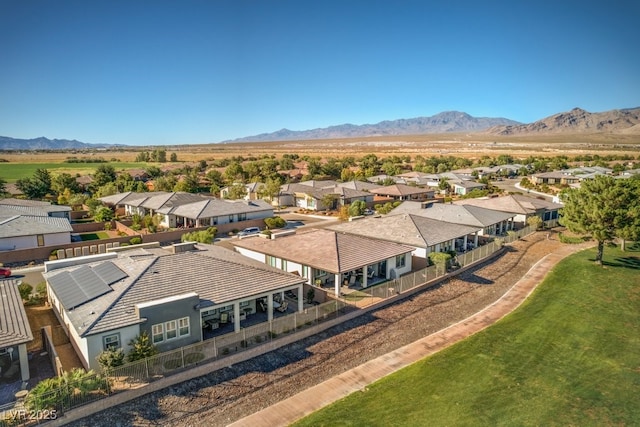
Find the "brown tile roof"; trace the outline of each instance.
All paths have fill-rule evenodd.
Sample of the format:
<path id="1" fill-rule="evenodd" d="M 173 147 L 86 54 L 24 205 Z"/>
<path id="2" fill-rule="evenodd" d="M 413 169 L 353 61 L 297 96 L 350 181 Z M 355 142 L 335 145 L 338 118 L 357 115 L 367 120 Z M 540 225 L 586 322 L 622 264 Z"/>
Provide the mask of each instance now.
<path id="1" fill-rule="evenodd" d="M 314 229 L 275 239 L 253 238 L 240 240 L 232 244 L 244 248 L 333 273 L 346 272 L 396 256 L 411 252 L 413 248 L 405 245 L 324 229 Z"/>

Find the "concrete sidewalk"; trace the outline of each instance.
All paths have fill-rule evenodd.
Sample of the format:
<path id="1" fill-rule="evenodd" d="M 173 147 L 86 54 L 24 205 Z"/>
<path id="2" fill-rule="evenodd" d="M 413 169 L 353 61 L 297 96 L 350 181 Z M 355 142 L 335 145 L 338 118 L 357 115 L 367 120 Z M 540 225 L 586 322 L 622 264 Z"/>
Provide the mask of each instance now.
<path id="1" fill-rule="evenodd" d="M 356 391 L 361 390 L 372 383 L 413 363 L 452 345 L 490 326 L 517 308 L 533 291 L 555 264 L 567 256 L 587 247 L 586 245 L 564 245 L 556 252 L 547 255 L 533 266 L 513 287 L 498 300 L 481 311 L 440 331 L 379 357 L 341 374 L 260 411 L 235 422 L 231 426 L 269 427 L 278 426 L 286 426 Z"/>

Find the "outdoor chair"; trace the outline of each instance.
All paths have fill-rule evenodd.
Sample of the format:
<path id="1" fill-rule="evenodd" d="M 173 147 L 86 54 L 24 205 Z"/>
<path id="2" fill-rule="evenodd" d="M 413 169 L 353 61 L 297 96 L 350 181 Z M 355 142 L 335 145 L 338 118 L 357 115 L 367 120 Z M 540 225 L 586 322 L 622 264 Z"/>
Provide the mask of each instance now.
<path id="1" fill-rule="evenodd" d="M 221 313 L 220 318 L 220 323 L 227 324 L 229 320 L 228 313 Z"/>

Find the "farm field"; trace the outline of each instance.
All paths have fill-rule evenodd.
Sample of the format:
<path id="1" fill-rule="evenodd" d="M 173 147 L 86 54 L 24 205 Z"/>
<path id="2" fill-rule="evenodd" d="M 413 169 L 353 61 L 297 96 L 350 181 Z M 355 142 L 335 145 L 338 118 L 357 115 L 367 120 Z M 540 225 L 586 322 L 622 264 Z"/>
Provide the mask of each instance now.
<path id="1" fill-rule="evenodd" d="M 44 161 L 48 154 L 34 154 L 34 157 L 42 157 L 43 162 L 8 162 L 0 163 L 0 178 L 2 178 L 7 182 L 11 183 L 20 179 L 33 176 L 37 169 L 46 169 L 51 173 L 55 175 L 63 173 L 67 173 L 73 176 L 77 174 L 82 175 L 92 174 L 98 166 L 106 163 L 64 163 L 62 160 L 58 162 L 50 161 Z M 130 169 L 147 167 L 149 164 L 145 163 L 127 162 L 109 162 L 117 171 Z"/>
<path id="2" fill-rule="evenodd" d="M 592 261 L 596 251 L 588 250 L 571 256 L 558 265 L 523 306 L 494 326 L 435 355 L 413 365 L 298 422 L 294 426 L 377 425 L 422 425 L 426 420 L 435 425 L 634 425 L 640 417 L 640 397 L 636 391 L 640 378 L 640 340 L 635 332 L 640 328 L 640 289 L 638 279 L 640 244 L 636 243 L 630 251 L 622 252 L 616 248 L 605 248 L 605 268 L 596 266 Z"/>

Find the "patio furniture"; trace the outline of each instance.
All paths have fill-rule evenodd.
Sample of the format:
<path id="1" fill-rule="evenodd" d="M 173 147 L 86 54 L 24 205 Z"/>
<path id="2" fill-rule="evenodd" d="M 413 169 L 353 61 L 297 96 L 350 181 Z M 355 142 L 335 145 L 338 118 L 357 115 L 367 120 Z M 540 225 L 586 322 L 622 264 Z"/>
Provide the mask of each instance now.
<path id="1" fill-rule="evenodd" d="M 267 311 L 267 308 L 264 302 L 263 301 L 259 301 L 259 305 L 262 311 L 265 312 Z"/>
<path id="2" fill-rule="evenodd" d="M 221 313 L 220 318 L 220 323 L 227 324 L 229 320 L 229 314 L 225 312 L 226 313 Z"/>
<path id="3" fill-rule="evenodd" d="M 288 303 L 289 302 L 285 301 L 277 307 L 277 310 L 281 312 L 285 312 L 287 311 Z"/>
<path id="4" fill-rule="evenodd" d="M 214 330 L 219 328 L 219 324 L 217 321 L 213 320 L 207 320 L 205 323 L 206 328 L 210 330 Z"/>

